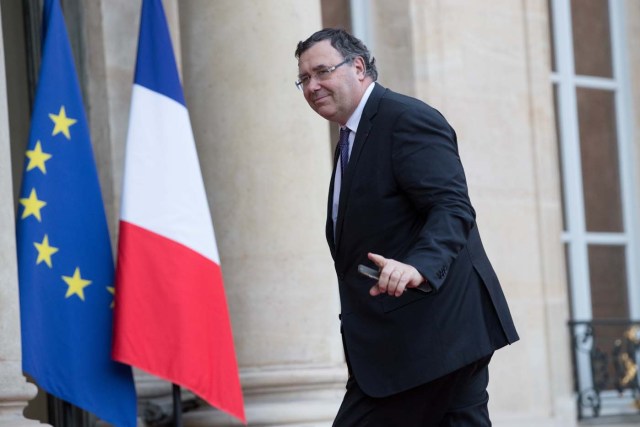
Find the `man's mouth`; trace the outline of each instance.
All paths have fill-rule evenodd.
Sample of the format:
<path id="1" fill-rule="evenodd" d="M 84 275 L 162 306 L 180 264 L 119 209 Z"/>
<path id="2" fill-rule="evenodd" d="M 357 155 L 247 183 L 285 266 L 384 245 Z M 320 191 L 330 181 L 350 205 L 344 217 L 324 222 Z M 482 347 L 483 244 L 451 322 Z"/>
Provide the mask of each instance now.
<path id="1" fill-rule="evenodd" d="M 315 104 L 321 102 L 329 97 L 329 94 L 325 93 L 321 94 L 317 94 L 314 98 L 313 100 Z"/>

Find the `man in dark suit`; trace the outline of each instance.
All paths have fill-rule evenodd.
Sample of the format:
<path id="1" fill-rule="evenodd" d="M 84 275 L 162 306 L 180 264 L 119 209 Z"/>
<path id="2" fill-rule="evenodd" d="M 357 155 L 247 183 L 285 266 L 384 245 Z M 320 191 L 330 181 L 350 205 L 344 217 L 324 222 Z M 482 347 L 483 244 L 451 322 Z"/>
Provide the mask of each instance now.
<path id="1" fill-rule="evenodd" d="M 499 282 L 483 248 L 468 194 L 465 176 L 458 152 L 455 132 L 439 112 L 419 100 L 392 92 L 378 84 L 375 63 L 364 43 L 342 30 L 324 29 L 298 45 L 295 54 L 298 59 L 298 85 L 312 109 L 326 119 L 340 125 L 341 131 L 330 188 L 326 232 L 338 279 L 341 304 L 341 329 L 349 374 L 346 393 L 333 426 L 491 426 L 487 407 L 488 364 L 494 350 L 519 340 Z M 379 271 L 379 280 L 372 279 L 358 273 L 358 264 L 367 264 Z"/>

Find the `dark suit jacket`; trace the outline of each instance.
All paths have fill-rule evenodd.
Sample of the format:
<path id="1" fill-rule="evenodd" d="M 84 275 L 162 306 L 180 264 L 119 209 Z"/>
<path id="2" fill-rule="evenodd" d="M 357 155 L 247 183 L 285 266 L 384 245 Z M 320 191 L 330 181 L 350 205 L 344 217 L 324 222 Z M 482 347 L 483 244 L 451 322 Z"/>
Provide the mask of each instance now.
<path id="1" fill-rule="evenodd" d="M 469 199 L 464 171 L 459 157 L 455 132 L 440 113 L 421 101 L 395 93 L 376 84 L 364 108 L 341 189 L 335 237 L 331 217 L 333 178 L 330 187 L 326 233 L 339 281 L 343 340 L 349 369 L 363 391 L 373 397 L 383 397 L 426 383 L 490 354 L 497 349 L 519 339 L 499 282 L 483 248 L 475 221 L 475 213 Z M 369 251 L 413 265 L 427 280 L 434 290 L 430 294 L 411 289 L 398 298 L 386 295 L 371 297 L 368 291 L 376 282 L 357 273 L 358 264 L 374 265 L 366 259 Z"/>

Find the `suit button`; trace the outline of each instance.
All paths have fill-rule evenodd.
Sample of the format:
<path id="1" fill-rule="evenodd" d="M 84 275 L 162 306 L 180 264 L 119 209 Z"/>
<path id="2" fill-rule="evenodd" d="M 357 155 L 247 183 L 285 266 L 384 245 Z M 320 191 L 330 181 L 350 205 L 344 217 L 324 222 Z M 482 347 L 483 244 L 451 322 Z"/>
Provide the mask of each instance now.
<path id="1" fill-rule="evenodd" d="M 338 277 L 339 281 L 344 281 L 345 278 L 343 274 L 339 274 Z"/>

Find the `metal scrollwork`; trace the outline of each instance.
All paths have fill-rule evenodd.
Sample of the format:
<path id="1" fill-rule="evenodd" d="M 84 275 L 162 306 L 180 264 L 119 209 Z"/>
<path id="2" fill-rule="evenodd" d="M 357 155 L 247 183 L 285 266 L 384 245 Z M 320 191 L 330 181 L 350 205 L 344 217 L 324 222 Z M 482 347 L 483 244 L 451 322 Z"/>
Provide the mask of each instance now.
<path id="1" fill-rule="evenodd" d="M 640 412 L 640 385 L 639 381 L 640 349 L 640 321 L 616 320 L 603 320 L 599 321 L 575 321 L 569 322 L 572 334 L 575 383 L 577 393 L 578 419 L 586 418 L 585 412 L 589 412 L 591 417 L 597 417 L 601 415 L 603 402 L 602 393 L 607 390 L 616 390 L 620 396 L 625 392 L 631 392 L 636 407 Z M 598 334 L 602 334 L 607 327 L 609 339 L 614 332 L 616 337 L 613 342 L 601 339 Z M 589 375 L 584 374 L 584 363 L 588 363 Z M 590 377 L 590 383 L 585 383 L 585 377 Z M 606 348 L 607 341 L 610 348 Z"/>

